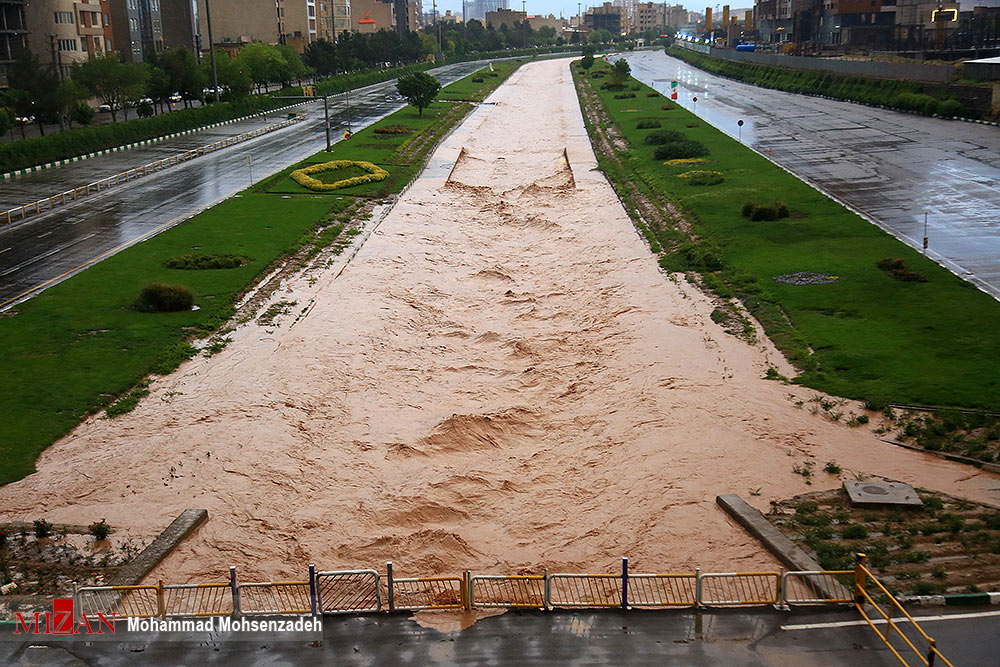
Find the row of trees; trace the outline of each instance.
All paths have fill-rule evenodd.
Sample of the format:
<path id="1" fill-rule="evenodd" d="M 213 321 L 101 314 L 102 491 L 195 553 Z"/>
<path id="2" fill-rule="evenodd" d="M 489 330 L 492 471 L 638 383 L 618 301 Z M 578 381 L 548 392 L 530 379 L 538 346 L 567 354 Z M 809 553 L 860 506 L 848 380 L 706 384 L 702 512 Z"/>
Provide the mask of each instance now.
<path id="1" fill-rule="evenodd" d="M 138 116 L 149 116 L 170 108 L 171 97 L 179 96 L 187 108 L 196 100 L 211 99 L 212 74 L 208 59 L 199 64 L 193 52 L 181 46 L 175 46 L 159 54 L 151 54 L 146 63 L 125 63 L 113 52 L 72 66 L 69 78 L 61 81 L 54 68 L 42 65 L 34 54 L 23 50 L 8 70 L 9 89 L 0 93 L 0 135 L 12 129 L 17 119 L 33 117 L 43 135 L 45 123 L 72 127 L 74 123 L 89 124 L 95 113 L 87 100 L 94 99 L 111 107 L 112 121 L 116 122 L 121 111 L 127 121 L 130 107 L 135 107 Z M 310 76 L 312 72 L 292 46 L 253 43 L 242 48 L 235 59 L 223 50 L 216 53 L 219 86 L 225 99 L 237 99 L 251 93 L 256 86 L 259 91 L 271 83 L 280 83 L 286 86 Z"/>

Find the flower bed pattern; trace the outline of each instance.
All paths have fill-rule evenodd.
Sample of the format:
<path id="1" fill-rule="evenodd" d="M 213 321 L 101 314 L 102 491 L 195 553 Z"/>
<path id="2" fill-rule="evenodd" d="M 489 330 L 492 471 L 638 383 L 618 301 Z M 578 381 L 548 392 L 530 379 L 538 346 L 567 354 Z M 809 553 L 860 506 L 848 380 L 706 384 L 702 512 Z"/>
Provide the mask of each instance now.
<path id="1" fill-rule="evenodd" d="M 389 172 L 370 162 L 345 160 L 335 160 L 329 162 L 312 165 L 292 172 L 289 176 L 301 185 L 315 191 L 330 191 L 383 180 L 389 177 Z M 368 174 L 341 180 L 328 184 L 310 176 L 314 174 L 352 166 L 368 172 Z"/>

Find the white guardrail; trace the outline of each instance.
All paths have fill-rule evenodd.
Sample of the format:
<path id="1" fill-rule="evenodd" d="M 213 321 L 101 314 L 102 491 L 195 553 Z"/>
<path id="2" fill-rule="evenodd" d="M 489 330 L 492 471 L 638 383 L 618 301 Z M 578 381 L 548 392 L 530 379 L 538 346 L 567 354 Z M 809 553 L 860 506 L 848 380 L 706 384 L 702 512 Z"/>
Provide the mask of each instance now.
<path id="1" fill-rule="evenodd" d="M 0 211 L 0 225 L 6 225 L 26 218 L 82 198 L 114 187 L 207 154 L 289 126 L 302 120 L 305 116 L 300 112 L 296 116 L 272 125 L 225 138 L 187 151 L 121 172 L 115 175 L 4 211 Z"/>

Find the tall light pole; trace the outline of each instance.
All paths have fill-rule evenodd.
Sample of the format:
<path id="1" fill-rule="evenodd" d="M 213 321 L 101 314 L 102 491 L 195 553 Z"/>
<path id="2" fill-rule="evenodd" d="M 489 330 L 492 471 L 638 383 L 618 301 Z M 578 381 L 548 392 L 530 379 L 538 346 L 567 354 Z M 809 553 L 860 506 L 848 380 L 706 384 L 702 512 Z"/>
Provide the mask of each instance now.
<path id="1" fill-rule="evenodd" d="M 210 0 L 205 0 L 206 15 L 207 29 L 209 42 L 210 56 L 213 77 L 214 101 L 218 103 L 220 99 L 217 73 L 216 60 L 214 50 L 214 42 L 212 32 L 210 13 Z"/>
<path id="2" fill-rule="evenodd" d="M 523 30 L 522 30 L 524 38 L 524 48 L 528 48 L 528 27 L 526 9 L 525 11 L 526 0 L 522 0 L 522 14 Z"/>

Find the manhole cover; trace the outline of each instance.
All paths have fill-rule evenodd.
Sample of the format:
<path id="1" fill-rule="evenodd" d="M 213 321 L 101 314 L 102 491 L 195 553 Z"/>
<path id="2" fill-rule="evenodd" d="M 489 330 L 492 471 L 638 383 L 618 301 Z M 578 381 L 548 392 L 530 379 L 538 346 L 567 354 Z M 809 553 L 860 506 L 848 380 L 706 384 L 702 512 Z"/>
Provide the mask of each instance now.
<path id="1" fill-rule="evenodd" d="M 848 481 L 844 482 L 843 486 L 853 504 L 862 505 L 866 504 L 879 505 L 899 505 L 922 506 L 922 501 L 916 491 L 911 485 L 899 482 Z"/>

